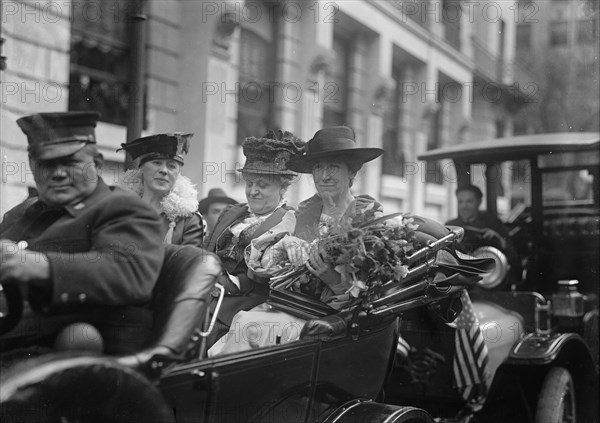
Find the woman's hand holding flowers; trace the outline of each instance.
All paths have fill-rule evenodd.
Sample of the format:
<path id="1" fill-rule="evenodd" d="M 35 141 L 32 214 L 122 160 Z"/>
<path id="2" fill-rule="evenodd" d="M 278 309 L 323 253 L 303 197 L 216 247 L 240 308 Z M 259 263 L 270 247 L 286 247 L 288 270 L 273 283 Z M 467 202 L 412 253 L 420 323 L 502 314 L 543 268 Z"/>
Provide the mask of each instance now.
<path id="1" fill-rule="evenodd" d="M 287 236 L 280 240 L 287 254 L 287 256 L 291 264 L 296 267 L 299 267 L 306 263 L 309 257 L 308 252 L 308 243 L 301 239 L 294 236 Z"/>
<path id="2" fill-rule="evenodd" d="M 308 270 L 314 275 L 331 288 L 335 295 L 339 295 L 345 293 L 350 286 L 343 283 L 341 275 L 332 268 L 331 265 L 327 264 L 321 255 L 317 244 L 311 244 L 308 255 L 308 259 L 305 263 Z"/>

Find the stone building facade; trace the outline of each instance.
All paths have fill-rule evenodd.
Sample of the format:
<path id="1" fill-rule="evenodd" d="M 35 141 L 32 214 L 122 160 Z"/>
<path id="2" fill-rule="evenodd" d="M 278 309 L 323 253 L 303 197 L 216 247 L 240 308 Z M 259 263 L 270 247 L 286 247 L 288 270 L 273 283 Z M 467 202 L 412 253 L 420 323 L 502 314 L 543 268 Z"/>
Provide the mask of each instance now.
<path id="1" fill-rule="evenodd" d="M 129 71 L 132 52 L 141 46 L 132 45 L 129 17 L 133 8 L 146 14 L 144 52 L 144 134 L 174 131 L 193 132 L 192 147 L 183 172 L 197 184 L 202 197 L 210 188 L 221 187 L 238 200 L 244 200 L 244 187 L 236 170 L 244 164 L 240 144 L 246 135 L 260 135 L 270 128 L 282 128 L 308 140 L 322 126 L 346 124 L 355 129 L 359 146 L 384 147 L 385 156 L 364 166 L 353 191 L 378 197 L 388 211 L 405 210 L 443 220 L 455 214 L 452 168 L 446 163 L 424 165 L 415 156 L 431 148 L 512 133 L 514 111 L 523 99 L 515 84 L 515 37 L 519 14 L 512 10 L 518 2 L 467 2 L 440 0 L 387 1 L 382 0 L 302 1 L 285 0 L 209 1 L 160 0 L 141 2 L 86 0 L 71 2 L 14 0 L 2 2 L 3 56 L 7 57 L 7 68 L 2 73 L 2 113 L 0 134 L 2 161 L 2 213 L 23 199 L 33 182 L 27 166 L 25 138 L 14 121 L 28 113 L 87 108 L 102 109 L 103 117 L 97 131 L 101 149 L 107 160 L 103 175 L 110 184 L 118 177 L 125 156 L 114 151 L 126 140 L 127 105 L 136 98 Z M 288 192 L 288 201 L 294 205 L 314 192 L 310 178 L 304 175 Z"/>

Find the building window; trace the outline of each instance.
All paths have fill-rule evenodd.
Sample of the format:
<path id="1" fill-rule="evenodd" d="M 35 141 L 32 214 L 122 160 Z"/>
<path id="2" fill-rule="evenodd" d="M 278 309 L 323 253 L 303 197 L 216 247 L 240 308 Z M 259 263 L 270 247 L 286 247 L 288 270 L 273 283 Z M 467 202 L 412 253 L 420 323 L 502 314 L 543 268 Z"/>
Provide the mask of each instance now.
<path id="1" fill-rule="evenodd" d="M 133 1 L 118 2 L 113 1 L 83 0 L 72 3 L 72 13 L 69 90 L 69 110 L 92 110 L 100 112 L 102 121 L 125 126 L 127 121 L 129 96 L 130 43 L 127 22 L 134 5 Z"/>
<path id="2" fill-rule="evenodd" d="M 262 10 L 260 21 L 241 28 L 240 39 L 239 92 L 237 138 L 239 146 L 248 136 L 263 136 L 269 129 L 274 128 L 274 123 L 272 118 L 274 109 L 276 69 L 276 47 L 275 36 L 276 26 L 274 20 L 267 17 L 276 15 L 266 10 Z M 264 8 L 268 7 L 258 2 L 253 4 Z"/>
<path id="3" fill-rule="evenodd" d="M 333 40 L 334 60 L 330 71 L 326 78 L 323 89 L 323 127 L 333 126 L 347 124 L 347 109 L 349 85 L 349 76 L 351 48 L 349 40 L 336 35 Z"/>
<path id="4" fill-rule="evenodd" d="M 420 25 L 420 26 L 427 27 L 427 21 L 426 19 L 427 15 L 428 7 L 432 9 L 435 6 L 429 6 L 429 1 L 430 0 L 416 0 L 406 1 L 394 1 L 390 2 L 391 5 L 398 9 L 407 17 L 412 21 Z"/>
<path id="5" fill-rule="evenodd" d="M 461 28 L 460 21 L 462 14 L 462 10 L 460 1 L 452 0 L 443 0 L 442 5 L 442 21 L 444 25 L 445 38 L 448 43 L 458 50 L 461 48 L 460 41 L 460 36 Z"/>
<path id="6" fill-rule="evenodd" d="M 593 44 L 595 39 L 597 39 L 598 35 L 597 28 L 598 30 L 598 16 L 593 19 L 586 19 L 578 21 L 577 39 L 578 43 L 587 45 L 589 44 Z"/>
<path id="7" fill-rule="evenodd" d="M 403 73 L 400 68 L 394 67 L 392 74 L 396 87 L 394 94 L 388 97 L 383 121 L 384 127 L 383 135 L 384 151 L 382 168 L 384 174 L 404 177 L 405 160 L 403 144 L 403 133 L 401 125 L 402 113 L 404 104 L 400 101 L 404 98 L 402 93 L 403 85 Z"/>
<path id="8" fill-rule="evenodd" d="M 530 23 L 524 23 L 517 26 L 517 33 L 516 48 L 519 50 L 529 50 L 531 47 L 531 36 L 532 32 L 531 28 L 532 28 Z"/>
<path id="9" fill-rule="evenodd" d="M 427 143 L 428 150 L 432 150 L 441 147 L 442 143 L 443 131 L 444 107 L 439 107 L 433 118 L 433 127 Z M 443 184 L 442 162 L 438 161 L 429 161 L 425 163 L 425 179 L 426 183 Z M 443 106 L 442 102 L 439 106 Z"/>
<path id="10" fill-rule="evenodd" d="M 566 46 L 568 42 L 568 21 L 555 21 L 550 23 L 550 42 L 551 46 Z"/>

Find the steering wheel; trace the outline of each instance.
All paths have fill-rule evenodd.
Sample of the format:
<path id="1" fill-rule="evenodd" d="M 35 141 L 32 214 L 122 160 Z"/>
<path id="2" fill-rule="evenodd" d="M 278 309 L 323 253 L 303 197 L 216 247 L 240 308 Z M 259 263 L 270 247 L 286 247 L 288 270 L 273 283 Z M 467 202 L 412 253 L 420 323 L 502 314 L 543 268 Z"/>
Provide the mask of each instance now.
<path id="1" fill-rule="evenodd" d="M 17 326 L 22 316 L 23 308 L 23 301 L 21 293 L 17 284 L 9 283 L 0 286 L 0 336 L 8 332 Z"/>
<path id="2" fill-rule="evenodd" d="M 483 238 L 484 230 L 482 229 L 469 226 L 465 226 L 465 235 L 462 242 L 469 254 L 479 258 L 493 258 L 496 263 L 495 270 L 483 276 L 483 278 L 477 285 L 483 288 L 490 289 L 501 288 L 507 277 L 510 267 L 506 251 L 502 246 L 500 241 L 497 237 Z"/>
<path id="3" fill-rule="evenodd" d="M 462 243 L 469 253 L 481 247 L 488 246 L 494 247 L 500 250 L 504 250 L 500 239 L 496 237 L 484 238 L 485 229 L 478 228 L 471 226 L 463 226 L 465 233 Z"/>

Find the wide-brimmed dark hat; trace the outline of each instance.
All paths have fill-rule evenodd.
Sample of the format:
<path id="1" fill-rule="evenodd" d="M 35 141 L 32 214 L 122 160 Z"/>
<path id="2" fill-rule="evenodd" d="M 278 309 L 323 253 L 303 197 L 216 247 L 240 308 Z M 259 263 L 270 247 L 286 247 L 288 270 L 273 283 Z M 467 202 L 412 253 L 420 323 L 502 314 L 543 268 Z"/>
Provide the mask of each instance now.
<path id="1" fill-rule="evenodd" d="M 100 115 L 96 112 L 76 112 L 40 113 L 26 116 L 17 120 L 17 124 L 27 136 L 29 154 L 33 159 L 46 160 L 69 156 L 80 150 L 87 144 L 96 144 L 95 128 Z"/>
<path id="2" fill-rule="evenodd" d="M 300 155 L 304 150 L 305 142 L 296 137 L 290 132 L 283 132 L 280 130 L 276 133 L 271 130 L 261 138 L 251 137 L 246 138 L 242 144 L 243 152 L 246 157 L 246 161 L 242 169 L 237 170 L 243 173 L 296 176 L 297 174 L 286 167 L 289 160 Z"/>
<path id="3" fill-rule="evenodd" d="M 379 148 L 360 148 L 356 146 L 355 133 L 351 128 L 344 126 L 336 126 L 322 129 L 316 132 L 313 138 L 306 143 L 304 155 L 291 159 L 287 165 L 288 169 L 301 173 L 311 173 L 315 163 L 322 159 L 333 159 L 348 160 L 354 162 L 364 163 L 372 160 L 380 156 L 384 151 Z"/>
<path id="4" fill-rule="evenodd" d="M 126 150 L 131 156 L 133 160 L 139 159 L 139 165 L 150 160 L 161 159 L 173 159 L 184 165 L 184 155 L 188 153 L 189 149 L 189 142 L 193 134 L 189 133 L 176 133 L 163 133 L 139 138 L 127 143 L 123 143 L 117 151 Z"/>
<path id="5" fill-rule="evenodd" d="M 200 213 L 207 213 L 210 205 L 214 203 L 235 204 L 237 203 L 237 201 L 227 196 L 225 192 L 220 188 L 214 188 L 209 190 L 207 197 L 203 199 L 199 202 L 198 209 Z"/>

